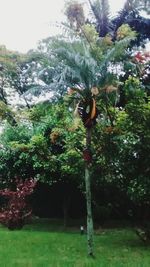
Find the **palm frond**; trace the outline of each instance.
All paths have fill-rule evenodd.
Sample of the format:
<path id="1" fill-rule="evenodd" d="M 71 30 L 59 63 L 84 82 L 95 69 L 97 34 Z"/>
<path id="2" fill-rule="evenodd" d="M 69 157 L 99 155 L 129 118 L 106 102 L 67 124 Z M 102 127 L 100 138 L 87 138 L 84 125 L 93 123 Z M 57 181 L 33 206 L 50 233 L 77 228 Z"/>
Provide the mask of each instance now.
<path id="1" fill-rule="evenodd" d="M 130 42 L 134 38 L 125 38 L 112 44 L 105 49 L 101 49 L 103 42 L 97 42 L 95 45 L 96 52 L 93 56 L 93 52 L 88 42 L 81 38 L 75 36 L 74 38 L 66 38 L 63 36 L 59 38 L 50 39 L 49 50 L 47 54 L 49 58 L 52 70 L 49 74 L 52 74 L 49 85 L 50 90 L 54 91 L 56 95 L 57 94 L 62 94 L 62 95 L 66 92 L 68 87 L 73 88 L 79 89 L 78 94 L 82 95 L 82 93 L 91 94 L 91 88 L 95 86 L 101 88 L 106 85 L 112 84 L 115 79 L 116 75 L 115 75 L 109 71 L 109 64 L 116 64 L 122 60 L 122 55 L 125 55 L 125 52 Z M 98 57 L 95 56 L 98 55 Z"/>
<path id="2" fill-rule="evenodd" d="M 93 75 L 95 71 L 95 69 L 97 65 L 96 61 L 92 58 L 90 52 L 90 48 L 86 45 L 80 42 L 80 46 L 78 52 L 75 45 L 74 47 L 74 44 L 68 46 L 67 49 L 63 47 L 59 48 L 54 51 L 58 54 L 57 55 L 61 60 L 62 61 L 63 69 L 61 73 L 60 79 L 63 80 L 70 81 L 68 82 L 73 83 L 74 86 L 81 85 L 83 84 L 83 87 L 89 89 L 93 84 Z"/>
<path id="3" fill-rule="evenodd" d="M 117 62 L 121 61 L 123 55 L 125 56 L 126 49 L 127 49 L 131 41 L 135 39 L 135 37 L 127 37 L 119 41 L 115 42 L 115 44 L 113 48 L 109 49 L 105 57 L 104 58 L 103 62 L 101 64 L 101 68 L 105 68 L 107 67 L 109 62 Z"/>
<path id="4" fill-rule="evenodd" d="M 97 31 L 98 32 L 100 37 L 103 37 L 110 31 L 111 27 L 111 23 L 109 17 L 110 17 L 109 12 L 109 5 L 108 0 L 97 0 L 93 1 L 93 2 L 89 0 L 89 2 L 88 0 L 92 12 L 95 18 Z"/>

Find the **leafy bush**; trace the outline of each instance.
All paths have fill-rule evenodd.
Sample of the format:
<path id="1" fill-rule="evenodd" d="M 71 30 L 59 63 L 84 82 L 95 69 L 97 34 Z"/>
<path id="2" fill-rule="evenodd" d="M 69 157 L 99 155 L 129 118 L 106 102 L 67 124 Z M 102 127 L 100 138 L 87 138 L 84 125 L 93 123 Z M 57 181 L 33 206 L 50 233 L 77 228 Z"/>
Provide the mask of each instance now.
<path id="1" fill-rule="evenodd" d="M 0 214 L 0 222 L 7 226 L 10 230 L 17 229 L 21 229 L 25 223 L 25 219 L 29 218 L 31 216 L 32 212 L 31 208 L 27 205 L 27 203 L 26 199 L 33 191 L 36 184 L 36 181 L 33 179 L 26 180 L 24 181 L 17 179 L 16 180 L 16 189 L 17 190 L 13 191 L 9 189 L 0 190 L 0 194 L 8 199 L 8 202 L 5 208 L 3 208 Z"/>

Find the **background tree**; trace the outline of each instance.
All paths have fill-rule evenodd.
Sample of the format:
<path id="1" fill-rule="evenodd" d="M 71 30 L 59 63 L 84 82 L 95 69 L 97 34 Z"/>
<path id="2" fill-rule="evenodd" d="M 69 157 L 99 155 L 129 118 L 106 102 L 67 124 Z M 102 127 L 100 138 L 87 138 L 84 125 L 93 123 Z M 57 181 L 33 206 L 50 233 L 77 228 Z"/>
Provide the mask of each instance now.
<path id="1" fill-rule="evenodd" d="M 148 18 L 143 17 L 140 13 L 140 9 L 144 8 L 143 7 L 143 3 L 144 5 L 147 4 L 143 1 L 141 1 L 127 0 L 124 5 L 123 9 L 121 10 L 116 18 L 112 20 L 112 22 L 114 26 L 114 32 L 123 24 L 127 24 L 130 26 L 132 30 L 135 30 L 138 34 L 136 41 L 136 42 L 137 43 L 133 42 L 134 46 L 136 44 L 138 45 L 145 40 L 150 38 L 149 31 L 150 23 L 150 19 Z"/>
<path id="2" fill-rule="evenodd" d="M 10 184 L 14 181 L 14 177 L 18 176 L 22 179 L 25 180 L 32 176 L 36 178 L 41 183 L 48 183 L 51 187 L 55 184 L 62 187 L 62 192 L 65 191 L 62 195 L 62 201 L 61 205 L 64 212 L 64 225 L 66 225 L 69 210 L 69 201 L 72 200 L 71 192 L 66 188 L 76 187 L 80 191 L 84 199 L 83 185 L 82 187 L 83 165 L 83 161 L 81 157 L 81 152 L 83 144 L 83 140 L 78 136 L 81 136 L 83 129 L 79 126 L 78 121 L 73 122 L 71 112 L 62 104 L 47 103 L 43 104 L 40 104 L 24 112 L 24 117 L 25 121 L 18 122 L 17 126 L 13 127 L 9 125 L 5 129 L 1 137 L 1 144 L 3 144 L 0 153 L 1 163 L 0 170 L 1 186 Z"/>
<path id="3" fill-rule="evenodd" d="M 94 1 L 94 2 L 89 0 L 88 2 L 89 2 L 91 9 L 96 21 L 96 29 L 99 34 L 100 38 L 101 37 L 107 36 L 105 35 L 110 32 L 111 26 L 111 24 L 109 16 L 109 4 L 108 0 L 98 0 Z"/>
<path id="4" fill-rule="evenodd" d="M 9 81 L 11 73 L 14 73 L 16 70 L 17 65 L 17 61 L 18 61 L 20 56 L 19 53 L 17 53 L 7 50 L 5 46 L 1 46 L 0 49 L 0 100 L 2 100 L 6 105 L 8 102 L 8 97 L 10 94 L 10 93 L 9 87 L 10 85 Z"/>

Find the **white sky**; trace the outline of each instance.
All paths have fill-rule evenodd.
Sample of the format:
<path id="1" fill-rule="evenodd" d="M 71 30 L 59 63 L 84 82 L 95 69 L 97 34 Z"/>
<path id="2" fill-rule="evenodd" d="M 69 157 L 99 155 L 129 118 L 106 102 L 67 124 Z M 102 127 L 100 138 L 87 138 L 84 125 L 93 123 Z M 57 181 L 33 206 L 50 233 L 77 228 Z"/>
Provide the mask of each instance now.
<path id="1" fill-rule="evenodd" d="M 6 45 L 7 49 L 15 50 L 21 52 L 27 52 L 28 50 L 36 47 L 38 41 L 49 36 L 53 34 L 58 30 L 53 26 L 55 22 L 63 20 L 63 8 L 65 0 L 53 0 L 55 1 L 47 0 L 0 0 L 0 6 L 1 10 L 0 19 L 0 45 Z M 125 0 L 110 0 L 110 6 L 112 13 L 118 11 L 124 4 Z"/>

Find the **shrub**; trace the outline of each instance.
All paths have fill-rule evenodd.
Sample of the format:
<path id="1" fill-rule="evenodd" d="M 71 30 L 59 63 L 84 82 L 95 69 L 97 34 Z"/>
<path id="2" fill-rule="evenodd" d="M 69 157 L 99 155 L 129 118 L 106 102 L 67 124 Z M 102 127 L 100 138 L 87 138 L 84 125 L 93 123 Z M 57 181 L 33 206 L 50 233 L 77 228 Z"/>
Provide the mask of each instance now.
<path id="1" fill-rule="evenodd" d="M 33 191 L 36 184 L 35 180 L 31 178 L 31 179 L 23 181 L 24 180 L 16 179 L 15 184 L 16 182 L 16 189 L 17 190 L 13 191 L 9 189 L 0 190 L 0 195 L 5 196 L 8 201 L 7 205 L 1 210 L 0 215 L 0 222 L 5 225 L 11 230 L 16 229 L 21 229 L 25 223 L 25 220 L 30 217 L 32 213 L 32 209 L 30 207 L 27 203 L 27 196 L 31 195 Z"/>

